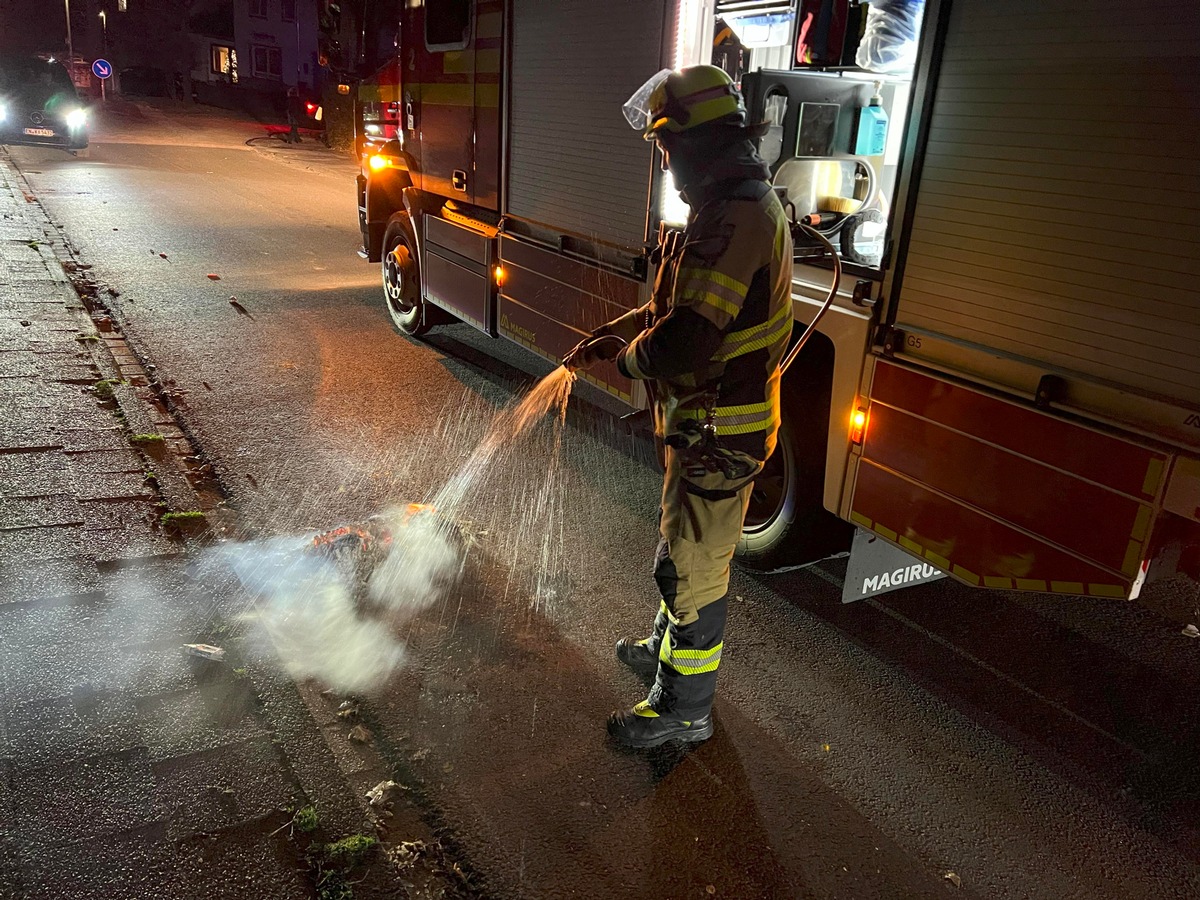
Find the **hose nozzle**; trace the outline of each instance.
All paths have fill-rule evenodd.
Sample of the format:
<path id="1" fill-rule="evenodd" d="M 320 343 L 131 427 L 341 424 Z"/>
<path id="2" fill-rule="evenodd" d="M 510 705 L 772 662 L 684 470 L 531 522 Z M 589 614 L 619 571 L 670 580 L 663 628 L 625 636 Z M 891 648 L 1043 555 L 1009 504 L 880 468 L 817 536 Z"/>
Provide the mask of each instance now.
<path id="1" fill-rule="evenodd" d="M 565 356 L 561 364 L 571 372 L 581 368 L 587 368 L 599 361 L 614 359 L 623 347 L 627 347 L 628 343 L 625 339 L 613 334 L 605 334 L 582 341 Z M 605 345 L 612 341 L 612 347 Z"/>

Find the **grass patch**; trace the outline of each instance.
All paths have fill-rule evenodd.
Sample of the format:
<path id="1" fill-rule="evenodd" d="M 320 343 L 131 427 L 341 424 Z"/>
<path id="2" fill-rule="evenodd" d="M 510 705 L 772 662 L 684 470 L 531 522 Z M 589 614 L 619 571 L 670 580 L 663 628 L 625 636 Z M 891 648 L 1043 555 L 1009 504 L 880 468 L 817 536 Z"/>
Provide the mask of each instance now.
<path id="1" fill-rule="evenodd" d="M 164 526 L 191 527 L 197 525 L 205 521 L 204 513 L 199 511 L 191 510 L 190 511 L 174 512 L 169 512 L 162 515 L 160 521 Z"/>
<path id="2" fill-rule="evenodd" d="M 298 831 L 306 833 L 314 831 L 317 827 L 319 823 L 319 818 L 315 806 L 311 805 L 307 805 L 297 810 L 293 817 L 293 824 Z M 242 668 L 239 673 L 244 676 L 246 673 L 246 669 Z M 239 670 L 234 670 L 236 675 Z"/>
<path id="3" fill-rule="evenodd" d="M 342 867 L 351 868 L 365 861 L 378 845 L 378 840 L 372 836 L 360 834 L 355 834 L 325 846 L 324 853 L 329 863 Z"/>
<path id="4" fill-rule="evenodd" d="M 144 481 L 151 486 L 157 484 L 158 480 L 156 473 L 151 470 L 146 470 L 144 473 Z"/>
<path id="5" fill-rule="evenodd" d="M 93 388 L 94 392 L 99 399 L 106 401 L 114 399 L 115 394 L 114 390 L 114 386 L 124 383 L 119 380 L 113 379 L 104 379 L 96 382 Z"/>
<path id="6" fill-rule="evenodd" d="M 355 868 L 365 862 L 378 846 L 378 840 L 372 836 L 356 834 L 323 846 L 317 864 L 318 877 L 316 883 L 318 900 L 353 900 L 354 894 L 350 875 Z"/>
<path id="7" fill-rule="evenodd" d="M 75 337 L 77 342 L 85 343 L 86 342 L 97 342 L 101 339 L 98 335 L 92 334 L 80 334 Z"/>
<path id="8" fill-rule="evenodd" d="M 324 872 L 317 885 L 317 900 L 353 900 L 354 895 L 352 887 L 347 883 L 344 873 L 337 871 Z"/>
<path id="9" fill-rule="evenodd" d="M 129 436 L 129 442 L 136 444 L 162 444 L 165 440 L 164 435 L 157 433 L 142 433 Z"/>

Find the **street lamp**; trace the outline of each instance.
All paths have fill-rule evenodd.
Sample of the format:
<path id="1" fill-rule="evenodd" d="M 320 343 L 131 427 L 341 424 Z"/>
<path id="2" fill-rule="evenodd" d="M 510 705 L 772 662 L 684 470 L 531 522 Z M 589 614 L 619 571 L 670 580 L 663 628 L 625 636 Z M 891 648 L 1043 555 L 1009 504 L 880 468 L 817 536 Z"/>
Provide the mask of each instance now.
<path id="1" fill-rule="evenodd" d="M 102 48 L 103 56 L 107 59 L 108 55 L 107 42 L 107 14 L 106 10 L 100 10 L 99 15 L 102 22 Z M 105 85 L 106 79 L 101 79 L 101 85 L 102 103 L 106 103 L 106 87 Z"/>
<path id="2" fill-rule="evenodd" d="M 71 72 L 73 83 L 74 81 L 74 72 L 73 47 L 71 25 L 70 0 L 64 0 L 65 6 L 67 33 L 68 55 L 68 67 Z"/>

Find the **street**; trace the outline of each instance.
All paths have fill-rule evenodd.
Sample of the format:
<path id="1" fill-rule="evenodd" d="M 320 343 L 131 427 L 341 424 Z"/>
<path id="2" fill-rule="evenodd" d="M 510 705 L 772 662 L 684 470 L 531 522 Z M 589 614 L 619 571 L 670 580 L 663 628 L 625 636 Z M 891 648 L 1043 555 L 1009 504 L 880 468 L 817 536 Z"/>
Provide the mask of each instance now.
<path id="1" fill-rule="evenodd" d="M 578 384 L 568 408 L 560 465 L 548 443 L 488 474 L 471 506 L 474 532 L 463 589 L 408 618 L 399 634 L 406 659 L 381 688 L 362 692 L 362 716 L 386 765 L 489 898 L 793 897 L 1184 898 L 1200 896 L 1200 643 L 1145 606 L 1107 599 L 974 591 L 945 579 L 851 605 L 840 604 L 842 559 L 776 576 L 735 571 L 713 739 L 692 749 L 625 753 L 607 743 L 603 722 L 610 711 L 641 699 L 643 688 L 612 656 L 616 638 L 648 629 L 658 603 L 650 569 L 660 483 L 649 446 L 601 407 L 598 393 Z M 353 162 L 308 142 L 291 149 L 229 113 L 173 111 L 164 105 L 98 122 L 87 160 L 27 147 L 2 151 L 70 245 L 133 347 L 168 390 L 226 497 L 224 543 L 242 545 L 328 529 L 431 497 L 467 461 L 492 419 L 553 367 L 528 352 L 459 324 L 437 328 L 422 343 L 397 334 L 382 303 L 378 266 L 360 260 Z M 522 505 L 541 465 L 560 473 L 562 492 L 547 521 L 530 523 Z M 551 525 L 560 530 L 551 589 L 531 588 L 546 559 L 538 542 Z"/>

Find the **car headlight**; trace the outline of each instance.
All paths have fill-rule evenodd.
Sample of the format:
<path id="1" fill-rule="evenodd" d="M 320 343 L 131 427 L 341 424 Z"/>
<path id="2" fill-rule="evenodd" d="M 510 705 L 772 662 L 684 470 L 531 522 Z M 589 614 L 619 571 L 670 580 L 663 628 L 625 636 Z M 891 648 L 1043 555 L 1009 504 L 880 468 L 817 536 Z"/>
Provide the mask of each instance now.
<path id="1" fill-rule="evenodd" d="M 83 127 L 86 123 L 87 119 L 87 112 L 83 109 L 74 109 L 67 113 L 66 118 L 66 122 L 69 128 L 75 129 Z"/>
<path id="2" fill-rule="evenodd" d="M 6 106 L 2 103 L 0 103 L 0 122 L 4 122 L 7 115 L 7 111 Z"/>

